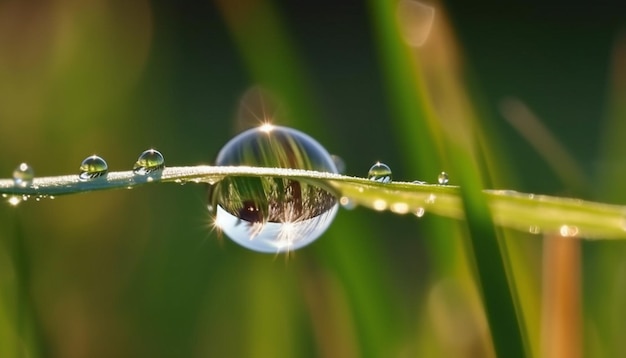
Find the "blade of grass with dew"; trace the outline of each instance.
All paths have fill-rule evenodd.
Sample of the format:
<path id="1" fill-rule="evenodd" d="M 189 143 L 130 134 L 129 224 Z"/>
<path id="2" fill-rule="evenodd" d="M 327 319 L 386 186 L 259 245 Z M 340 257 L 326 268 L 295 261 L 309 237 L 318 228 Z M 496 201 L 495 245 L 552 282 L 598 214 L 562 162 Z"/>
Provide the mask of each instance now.
<path id="1" fill-rule="evenodd" d="M 58 196 L 98 190 L 124 189 L 141 185 L 164 183 L 215 183 L 226 176 L 275 177 L 305 181 L 354 200 L 355 204 L 379 211 L 388 210 L 400 214 L 413 213 L 421 208 L 431 213 L 455 219 L 464 219 L 460 187 L 449 185 L 435 185 L 404 182 L 381 183 L 363 178 L 346 176 L 329 173 L 294 169 L 247 167 L 190 166 L 190 167 L 166 167 L 158 177 L 135 176 L 132 171 L 112 172 L 105 177 L 84 182 L 78 179 L 77 175 L 35 178 L 31 186 L 26 187 L 16 186 L 12 179 L 0 179 L 0 195 L 8 199 L 15 197 L 21 200 L 30 198 Z M 490 209 L 493 221 L 498 225 L 532 233 L 556 234 L 587 239 L 626 239 L 626 206 L 615 205 L 562 197 L 521 193 L 510 190 L 482 190 L 482 196 Z"/>

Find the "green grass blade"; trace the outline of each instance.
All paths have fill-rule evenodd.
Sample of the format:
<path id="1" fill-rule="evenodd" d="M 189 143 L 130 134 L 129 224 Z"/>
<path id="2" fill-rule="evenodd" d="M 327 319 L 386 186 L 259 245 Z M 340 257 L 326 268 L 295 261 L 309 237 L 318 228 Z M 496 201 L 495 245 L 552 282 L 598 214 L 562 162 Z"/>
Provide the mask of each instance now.
<path id="1" fill-rule="evenodd" d="M 348 198 L 355 204 L 379 211 L 386 210 L 401 214 L 424 212 L 457 219 L 465 219 L 459 186 L 437 185 L 403 182 L 381 183 L 361 178 L 328 173 L 293 169 L 246 167 L 191 166 L 166 168 L 159 175 L 147 176 L 135 175 L 132 171 L 112 172 L 105 177 L 82 182 L 76 175 L 35 178 L 31 185 L 26 187 L 16 186 L 12 179 L 0 179 L 0 194 L 6 198 L 16 197 L 20 200 L 71 194 L 88 191 L 127 188 L 156 182 L 197 183 L 215 183 L 226 176 L 248 176 L 253 177 L 268 176 L 307 181 L 332 191 L 338 196 Z M 614 205 L 569 198 L 530 194 L 507 190 L 485 190 L 483 193 L 495 224 L 536 234 L 549 234 L 590 239 L 626 239 L 626 206 Z"/>

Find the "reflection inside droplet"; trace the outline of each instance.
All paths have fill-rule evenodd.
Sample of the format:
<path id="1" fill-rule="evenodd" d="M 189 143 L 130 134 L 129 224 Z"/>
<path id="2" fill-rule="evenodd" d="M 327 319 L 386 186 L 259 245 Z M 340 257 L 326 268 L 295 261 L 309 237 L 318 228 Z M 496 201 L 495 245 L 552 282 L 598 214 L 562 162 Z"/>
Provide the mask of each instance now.
<path id="1" fill-rule="evenodd" d="M 377 162 L 369 169 L 368 174 L 368 179 L 374 181 L 385 183 L 391 182 L 392 178 L 392 172 L 389 166 L 381 162 Z"/>
<path id="2" fill-rule="evenodd" d="M 449 181 L 449 177 L 447 173 L 445 172 L 441 172 L 438 176 L 437 181 L 438 179 L 438 184 L 443 185 L 447 185 Z"/>
<path id="3" fill-rule="evenodd" d="M 138 175 L 147 175 L 160 170 L 164 169 L 164 158 L 162 154 L 158 151 L 154 149 L 148 149 L 141 153 L 133 167 L 133 172 Z"/>
<path id="4" fill-rule="evenodd" d="M 329 191 L 307 182 L 283 178 L 267 177 L 241 177 L 229 176 L 209 188 L 209 206 L 214 208 L 215 225 L 234 241 L 243 246 L 256 251 L 272 253 L 295 250 L 310 243 L 316 239 L 328 228 L 338 209 L 338 199 Z M 235 165 L 244 165 L 264 167 L 303 169 L 337 173 L 336 167 L 329 153 L 312 138 L 301 132 L 289 128 L 273 125 L 254 128 L 240 134 L 227 143 L 218 154 L 216 165 L 224 166 Z"/>
<path id="5" fill-rule="evenodd" d="M 104 175 L 108 172 L 108 165 L 104 159 L 96 155 L 92 155 L 84 159 L 80 166 L 79 171 L 80 169 L 79 178 L 82 180 L 87 180 L 94 179 L 100 177 Z"/>

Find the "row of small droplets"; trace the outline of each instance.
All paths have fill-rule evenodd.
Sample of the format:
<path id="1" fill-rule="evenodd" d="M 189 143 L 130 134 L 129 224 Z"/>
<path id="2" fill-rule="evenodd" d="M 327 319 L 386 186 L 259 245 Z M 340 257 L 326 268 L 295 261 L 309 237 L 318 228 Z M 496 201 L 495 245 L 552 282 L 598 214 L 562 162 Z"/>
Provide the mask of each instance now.
<path id="1" fill-rule="evenodd" d="M 164 168 L 164 157 L 160 152 L 154 149 L 148 149 L 141 153 L 133 167 L 133 172 L 137 175 L 148 175 Z M 95 179 L 103 176 L 108 173 L 108 166 L 105 160 L 101 157 L 96 155 L 92 155 L 83 160 L 79 168 L 79 179 L 85 181 Z M 25 187 L 31 186 L 35 176 L 33 168 L 28 163 L 20 163 L 13 173 L 13 179 L 16 186 Z"/>

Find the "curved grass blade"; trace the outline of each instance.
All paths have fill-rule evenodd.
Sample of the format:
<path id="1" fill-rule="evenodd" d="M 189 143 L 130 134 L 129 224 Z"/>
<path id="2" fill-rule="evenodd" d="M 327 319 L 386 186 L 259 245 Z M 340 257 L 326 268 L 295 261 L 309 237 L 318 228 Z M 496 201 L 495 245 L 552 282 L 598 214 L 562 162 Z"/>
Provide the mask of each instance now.
<path id="1" fill-rule="evenodd" d="M 398 214 L 417 214 L 430 213 L 456 219 L 465 219 L 459 186 L 401 182 L 381 183 L 363 178 L 352 177 L 329 173 L 293 169 L 248 167 L 188 166 L 164 168 L 161 172 L 146 176 L 136 175 L 132 171 L 112 172 L 105 176 L 87 181 L 80 180 L 77 175 L 72 175 L 35 178 L 30 186 L 23 187 L 15 184 L 12 179 L 0 179 L 0 193 L 4 197 L 45 197 L 72 194 L 89 191 L 128 188 L 151 183 L 164 182 L 185 183 L 189 182 L 214 184 L 226 176 L 277 177 L 306 181 L 330 190 L 339 197 L 345 197 L 355 204 L 380 211 L 389 210 Z M 483 190 L 495 224 L 537 234 L 553 234 L 562 236 L 592 239 L 626 239 L 626 206 L 614 205 L 569 198 L 530 194 L 507 190 Z"/>

